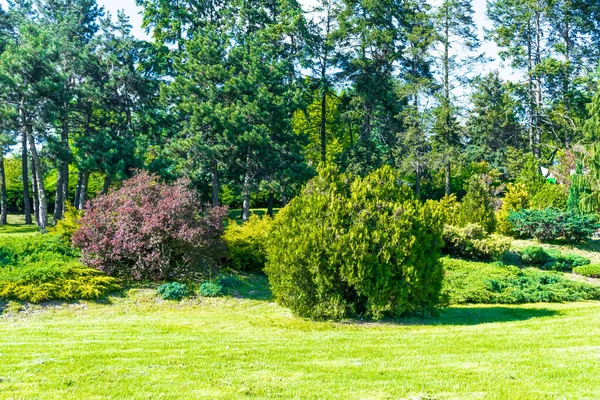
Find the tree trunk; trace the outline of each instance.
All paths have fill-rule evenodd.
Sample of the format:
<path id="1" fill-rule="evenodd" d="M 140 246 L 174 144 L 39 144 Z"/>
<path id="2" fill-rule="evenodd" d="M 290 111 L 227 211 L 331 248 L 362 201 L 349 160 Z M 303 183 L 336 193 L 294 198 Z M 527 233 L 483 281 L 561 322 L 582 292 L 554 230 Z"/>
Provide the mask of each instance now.
<path id="1" fill-rule="evenodd" d="M 4 164 L 4 154 L 0 150 L 0 224 L 7 224 L 7 209 L 6 188 L 6 182 Z"/>
<path id="2" fill-rule="evenodd" d="M 32 129 L 27 127 L 27 122 L 25 119 L 25 112 L 22 108 L 21 112 L 21 116 L 24 130 L 22 134 L 22 170 L 23 192 L 24 211 L 25 219 L 25 224 L 32 224 L 31 209 L 31 204 L 29 190 L 29 180 L 28 163 L 27 140 L 27 129 Z"/>
<path id="3" fill-rule="evenodd" d="M 73 203 L 73 205 L 77 208 L 79 207 L 81 191 L 81 187 L 84 173 L 81 169 L 78 172 L 77 182 L 75 196 Z"/>
<path id="4" fill-rule="evenodd" d="M 57 172 L 57 182 L 56 189 L 55 202 L 53 218 L 55 223 L 62 218 L 62 206 L 64 202 L 63 197 L 63 183 L 62 164 L 62 160 L 59 164 Z"/>
<path id="5" fill-rule="evenodd" d="M 320 133 L 321 155 L 321 161 L 325 166 L 326 160 L 326 109 L 327 93 L 324 87 L 322 90 L 321 105 Z"/>
<path id="6" fill-rule="evenodd" d="M 111 176 L 108 174 L 106 174 L 104 181 L 103 188 L 101 193 L 104 195 L 107 194 L 110 187 L 111 181 Z"/>
<path id="7" fill-rule="evenodd" d="M 33 160 L 31 160 L 30 168 L 31 170 L 31 181 L 33 192 L 33 210 L 37 226 L 40 226 L 39 209 L 38 189 L 37 182 L 37 174 L 39 174 L 34 165 Z"/>
<path id="8" fill-rule="evenodd" d="M 250 177 L 247 171 L 244 176 L 243 186 L 242 193 L 242 212 L 241 216 L 243 222 L 247 221 L 249 217 L 250 203 L 250 187 L 249 189 L 250 181 Z"/>
<path id="9" fill-rule="evenodd" d="M 83 173 L 79 196 L 78 201 L 78 205 L 77 203 L 76 208 L 80 210 L 84 210 L 87 201 L 88 193 L 88 188 L 90 172 L 88 171 L 83 172 Z"/>
<path id="10" fill-rule="evenodd" d="M 273 189 L 270 189 L 269 192 L 267 203 L 267 212 L 268 216 L 272 218 L 273 216 L 273 211 L 274 197 L 274 193 Z"/>
<path id="11" fill-rule="evenodd" d="M 219 205 L 219 179 L 217 166 L 217 160 L 213 159 L 211 167 L 212 190 L 212 203 L 213 207 L 218 207 Z"/>
<path id="12" fill-rule="evenodd" d="M 421 168 L 420 163 L 417 162 L 416 168 L 415 170 L 416 174 L 415 187 L 415 195 L 418 200 L 420 198 L 421 178 Z"/>
<path id="13" fill-rule="evenodd" d="M 33 136 L 30 128 L 28 134 L 31 155 L 34 167 L 37 172 L 35 175 L 37 183 L 37 189 L 39 205 L 39 226 L 42 231 L 45 232 L 47 225 L 47 202 L 45 192 L 44 183 L 42 178 L 40 161 L 38 155 Z"/>
<path id="14" fill-rule="evenodd" d="M 451 165 L 449 160 L 445 164 L 445 194 L 450 196 L 451 192 L 451 180 L 450 182 L 451 176 Z"/>
<path id="15" fill-rule="evenodd" d="M 69 145 L 68 143 L 69 129 L 67 120 L 65 116 L 62 123 L 61 136 L 61 156 L 59 160 L 58 175 L 56 194 L 56 198 L 54 214 L 54 223 L 62 218 L 64 211 L 64 204 L 68 201 L 69 175 L 68 166 L 69 168 Z"/>

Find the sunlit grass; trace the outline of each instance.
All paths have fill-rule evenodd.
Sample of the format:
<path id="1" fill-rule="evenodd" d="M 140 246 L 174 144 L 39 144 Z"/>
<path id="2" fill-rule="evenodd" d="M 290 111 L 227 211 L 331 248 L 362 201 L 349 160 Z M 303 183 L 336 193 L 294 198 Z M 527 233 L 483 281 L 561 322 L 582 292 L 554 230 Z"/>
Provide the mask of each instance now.
<path id="1" fill-rule="evenodd" d="M 92 302 L 32 307 L 13 303 L 5 304 L 5 314 L 0 320 L 0 398 L 88 399 L 121 398 L 133 399 L 248 398 L 316 399 L 339 398 L 392 399 L 407 398 L 462 399 L 485 398 L 502 399 L 595 398 L 600 391 L 600 303 L 542 304 L 519 306 L 475 306 L 449 308 L 436 318 L 380 323 L 353 321 L 342 323 L 314 322 L 294 317 L 286 310 L 269 301 L 242 298 L 247 292 L 239 293 L 236 297 L 168 302 L 158 300 L 153 289 L 131 290 L 125 297 L 111 297 L 105 304 Z"/>

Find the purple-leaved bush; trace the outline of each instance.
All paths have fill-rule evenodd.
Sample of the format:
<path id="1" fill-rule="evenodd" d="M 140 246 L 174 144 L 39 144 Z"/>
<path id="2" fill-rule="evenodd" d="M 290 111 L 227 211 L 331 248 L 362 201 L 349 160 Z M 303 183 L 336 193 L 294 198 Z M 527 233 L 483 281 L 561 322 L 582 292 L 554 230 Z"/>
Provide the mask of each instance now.
<path id="1" fill-rule="evenodd" d="M 159 181 L 158 177 L 145 172 L 141 172 L 124 182 L 120 188 L 89 202 L 79 228 L 73 235 L 73 243 L 81 249 L 83 263 L 113 276 L 119 276 L 136 280 L 170 280 L 189 277 L 204 272 L 223 254 L 225 247 L 222 237 L 227 210 L 223 207 L 213 208 L 200 202 L 195 192 L 189 188 L 189 181 L 181 179 L 171 185 Z"/>

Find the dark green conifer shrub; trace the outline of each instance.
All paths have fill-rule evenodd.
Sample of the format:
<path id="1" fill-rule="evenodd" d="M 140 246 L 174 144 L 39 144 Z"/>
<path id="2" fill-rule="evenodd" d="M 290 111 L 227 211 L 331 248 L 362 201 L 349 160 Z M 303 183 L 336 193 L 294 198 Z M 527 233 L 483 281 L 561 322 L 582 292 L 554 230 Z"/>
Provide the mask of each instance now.
<path id="1" fill-rule="evenodd" d="M 296 315 L 314 318 L 341 318 L 359 316 L 377 319 L 387 316 L 393 317 L 415 312 L 428 312 L 439 304 L 442 275 L 439 260 L 442 243 L 442 223 L 441 212 L 435 202 L 429 201 L 423 204 L 415 200 L 410 189 L 402 185 L 397 174 L 390 167 L 384 167 L 363 178 L 354 178 L 331 169 L 324 170 L 306 185 L 302 193 L 291 201 L 276 217 L 267 246 L 268 261 L 266 270 L 275 299 L 282 305 L 291 308 Z"/>
<path id="2" fill-rule="evenodd" d="M 176 282 L 171 282 L 158 286 L 157 290 L 159 294 L 163 300 L 175 300 L 177 301 L 182 299 L 188 295 L 187 285 Z"/>
<path id="3" fill-rule="evenodd" d="M 496 221 L 491 196 L 482 178 L 474 174 L 468 182 L 467 192 L 461 203 L 459 214 L 459 222 L 462 227 L 468 224 L 477 224 L 484 228 L 489 233 L 494 232 Z"/>
<path id="4" fill-rule="evenodd" d="M 597 215 L 593 214 L 580 214 L 572 210 L 563 212 L 553 208 L 547 208 L 542 210 L 522 210 L 510 213 L 508 217 L 508 220 L 519 234 L 533 237 L 543 242 L 562 238 L 570 242 L 576 242 L 588 240 L 600 226 Z"/>
<path id="5" fill-rule="evenodd" d="M 199 294 L 204 297 L 215 297 L 219 296 L 223 294 L 223 288 L 220 284 L 212 282 L 204 282 L 200 285 L 199 290 Z"/>

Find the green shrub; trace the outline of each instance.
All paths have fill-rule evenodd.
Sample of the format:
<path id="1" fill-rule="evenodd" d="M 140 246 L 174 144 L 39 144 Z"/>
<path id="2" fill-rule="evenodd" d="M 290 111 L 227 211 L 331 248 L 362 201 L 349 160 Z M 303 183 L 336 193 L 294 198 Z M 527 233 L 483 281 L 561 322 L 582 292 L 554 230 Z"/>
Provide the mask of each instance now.
<path id="1" fill-rule="evenodd" d="M 262 271 L 266 261 L 266 251 L 265 249 L 267 237 L 272 224 L 272 219 L 268 216 L 260 217 L 256 215 L 251 215 L 247 222 L 240 225 L 236 224 L 234 220 L 229 222 L 223 237 L 228 247 L 228 262 L 236 269 L 244 271 Z"/>
<path id="2" fill-rule="evenodd" d="M 483 227 L 486 231 L 490 233 L 494 231 L 496 221 L 491 196 L 483 179 L 477 175 L 473 175 L 468 182 L 467 192 L 462 201 L 459 213 L 459 222 L 462 227 L 468 224 L 477 224 Z"/>
<path id="3" fill-rule="evenodd" d="M 551 260 L 551 258 L 547 252 L 541 247 L 537 246 L 528 246 L 521 251 L 521 258 L 523 263 L 527 265 L 537 266 L 541 266 Z"/>
<path id="4" fill-rule="evenodd" d="M 584 265 L 573 268 L 573 273 L 592 278 L 600 278 L 600 264 L 590 264 L 588 265 Z"/>
<path id="5" fill-rule="evenodd" d="M 540 210 L 548 208 L 554 208 L 563 211 L 567 209 L 568 191 L 563 185 L 554 184 L 546 182 L 530 200 L 530 207 L 533 209 L 538 209 Z"/>
<path id="6" fill-rule="evenodd" d="M 24 266 L 15 266 L 11 265 L 0 267 L 0 298 L 7 299 L 14 299 L 36 303 L 51 300 L 97 299 L 119 288 L 116 280 L 96 270 L 83 266 L 77 261 L 63 261 L 44 261 L 28 264 Z"/>
<path id="7" fill-rule="evenodd" d="M 275 299 L 282 305 L 288 307 L 297 315 L 314 318 L 340 318 L 360 316 L 377 319 L 386 316 L 398 316 L 419 311 L 427 312 L 439 304 L 442 273 L 438 259 L 440 255 L 442 223 L 438 205 L 431 201 L 424 203 L 415 200 L 410 189 L 402 185 L 398 175 L 390 167 L 384 167 L 363 178 L 352 178 L 327 168 L 308 183 L 301 194 L 293 199 L 276 217 L 268 241 L 268 262 L 266 270 Z"/>
<path id="8" fill-rule="evenodd" d="M 552 208 L 548 208 L 543 210 L 522 210 L 510 213 L 508 220 L 519 234 L 533 237 L 543 242 L 563 238 L 570 242 L 574 242 L 583 241 L 589 239 L 600 226 L 598 223 L 598 217 L 594 214 L 579 214 L 573 211 L 563 212 Z"/>
<path id="9" fill-rule="evenodd" d="M 448 225 L 444 226 L 443 235 L 444 244 L 443 253 L 478 260 L 496 260 L 501 259 L 504 253 L 510 249 L 511 242 L 509 238 L 504 237 L 497 235 L 488 235 L 482 227 L 476 224 L 470 224 L 462 228 Z"/>
<path id="10" fill-rule="evenodd" d="M 517 234 L 513 229 L 511 224 L 508 219 L 510 212 L 528 208 L 529 198 L 526 186 L 521 183 L 515 183 L 513 184 L 509 183 L 503 199 L 502 206 L 498 213 L 496 215 L 497 224 L 496 225 L 497 232 L 503 235 L 514 236 Z"/>
<path id="11" fill-rule="evenodd" d="M 215 297 L 219 296 L 223 294 L 223 287 L 219 284 L 212 282 L 204 282 L 200 285 L 199 290 L 199 294 L 204 297 Z"/>
<path id="12" fill-rule="evenodd" d="M 570 271 L 574 267 L 585 265 L 590 263 L 590 259 L 574 254 L 563 254 L 558 250 L 553 249 L 545 250 L 541 247 L 537 246 L 530 246 L 525 248 L 521 252 L 521 260 L 525 265 L 534 266 L 542 269 L 566 272 Z"/>
<path id="13" fill-rule="evenodd" d="M 450 195 L 445 195 L 438 203 L 444 224 L 457 226 L 459 225 L 459 221 L 460 203 L 457 199 L 455 193 Z"/>
<path id="14" fill-rule="evenodd" d="M 445 272 L 443 292 L 452 304 L 477 303 L 498 304 L 496 303 L 512 304 L 542 302 L 557 302 L 591 300 L 600 299 L 600 286 L 574 281 L 563 277 L 559 272 L 543 271 L 533 268 L 520 269 L 516 267 L 445 258 L 442 261 Z"/>
<path id="15" fill-rule="evenodd" d="M 118 288 L 117 281 L 93 269 L 85 267 L 77 260 L 78 251 L 70 247 L 66 241 L 57 235 L 41 235 L 6 237 L 0 238 L 0 298 L 27 301 L 36 303 L 41 301 L 56 300 L 96 299 Z"/>
<path id="16" fill-rule="evenodd" d="M 74 206 L 69 203 L 66 203 L 66 210 L 63 215 L 62 219 L 57 221 L 55 226 L 48 229 L 48 232 L 59 236 L 69 242 L 70 242 L 74 232 L 78 230 L 80 226 L 80 221 L 83 211 L 77 210 Z"/>
<path id="17" fill-rule="evenodd" d="M 176 282 L 171 282 L 158 286 L 157 290 L 159 294 L 163 300 L 175 300 L 177 301 L 182 299 L 188 295 L 187 285 Z"/>

